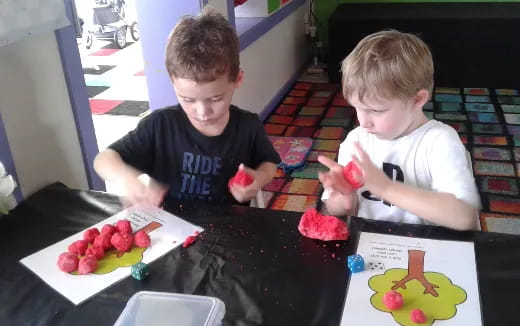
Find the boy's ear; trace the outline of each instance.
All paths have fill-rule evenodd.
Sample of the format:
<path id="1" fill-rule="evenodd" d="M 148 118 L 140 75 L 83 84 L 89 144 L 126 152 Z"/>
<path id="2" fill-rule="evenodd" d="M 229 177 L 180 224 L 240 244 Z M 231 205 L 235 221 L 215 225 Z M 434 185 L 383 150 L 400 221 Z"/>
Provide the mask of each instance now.
<path id="1" fill-rule="evenodd" d="M 428 102 L 429 98 L 430 95 L 428 90 L 424 89 L 420 89 L 422 90 L 417 91 L 415 98 L 415 107 L 422 109 L 424 105 Z"/>
<path id="2" fill-rule="evenodd" d="M 240 69 L 235 82 L 235 88 L 239 88 L 242 84 L 244 80 L 244 71 L 241 69 Z"/>

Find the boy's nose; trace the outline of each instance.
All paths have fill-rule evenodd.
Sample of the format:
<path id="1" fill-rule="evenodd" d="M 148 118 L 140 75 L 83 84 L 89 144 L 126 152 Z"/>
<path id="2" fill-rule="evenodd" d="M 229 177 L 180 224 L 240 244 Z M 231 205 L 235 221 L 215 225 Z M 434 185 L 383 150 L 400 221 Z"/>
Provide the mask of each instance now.
<path id="1" fill-rule="evenodd" d="M 362 114 L 358 114 L 358 120 L 361 127 L 367 129 L 372 127 L 373 126 L 372 122 L 369 118 Z"/>
<path id="2" fill-rule="evenodd" d="M 211 112 L 211 108 L 209 104 L 205 103 L 200 103 L 197 107 L 197 115 L 199 119 L 203 120 L 207 118 L 210 114 Z"/>

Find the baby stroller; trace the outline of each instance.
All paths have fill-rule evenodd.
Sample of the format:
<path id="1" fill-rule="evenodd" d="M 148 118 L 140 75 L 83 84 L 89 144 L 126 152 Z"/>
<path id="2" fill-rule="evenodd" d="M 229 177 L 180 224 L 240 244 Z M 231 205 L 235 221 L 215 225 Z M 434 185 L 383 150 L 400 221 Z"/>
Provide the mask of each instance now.
<path id="1" fill-rule="evenodd" d="M 102 40 L 111 40 L 120 48 L 125 48 L 127 41 L 127 31 L 129 30 L 132 38 L 135 42 L 139 40 L 139 37 L 136 20 L 130 21 L 126 18 L 126 5 L 124 0 L 95 0 L 92 9 L 92 17 L 91 22 L 85 27 L 86 47 L 89 50 L 93 44 L 94 38 Z"/>

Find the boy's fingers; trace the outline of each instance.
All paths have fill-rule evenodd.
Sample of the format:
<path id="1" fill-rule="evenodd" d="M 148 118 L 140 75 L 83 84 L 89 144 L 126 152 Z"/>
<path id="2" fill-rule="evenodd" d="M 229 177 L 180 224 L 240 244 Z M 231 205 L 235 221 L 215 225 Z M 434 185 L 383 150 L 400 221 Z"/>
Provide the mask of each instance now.
<path id="1" fill-rule="evenodd" d="M 368 158 L 369 160 L 368 156 L 365 151 L 364 151 L 359 143 L 360 142 L 354 142 L 354 146 L 356 150 L 357 155 L 360 161 L 367 161 Z"/>
<path id="2" fill-rule="evenodd" d="M 339 165 L 337 162 L 325 156 L 318 155 L 318 161 L 322 164 L 331 169 Z"/>
<path id="3" fill-rule="evenodd" d="M 241 163 L 239 167 L 239 170 L 241 170 L 247 174 L 248 174 L 254 177 L 256 171 L 246 166 L 242 163 Z"/>

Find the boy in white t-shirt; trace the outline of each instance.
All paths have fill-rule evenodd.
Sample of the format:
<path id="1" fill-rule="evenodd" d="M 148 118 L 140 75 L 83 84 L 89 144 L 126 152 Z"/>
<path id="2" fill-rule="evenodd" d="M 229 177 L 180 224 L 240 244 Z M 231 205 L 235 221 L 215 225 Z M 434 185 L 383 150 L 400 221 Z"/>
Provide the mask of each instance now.
<path id="1" fill-rule="evenodd" d="M 455 130 L 442 122 L 427 119 L 421 110 L 431 96 L 433 85 L 433 65 L 431 53 L 424 42 L 414 35 L 391 30 L 376 33 L 365 37 L 345 59 L 342 64 L 343 96 L 355 107 L 360 126 L 350 132 L 340 148 L 338 163 L 322 156 L 318 160 L 330 169 L 319 176 L 325 190 L 323 197 L 329 212 L 334 215 L 348 214 L 372 219 L 411 223 L 422 223 L 435 224 L 461 230 L 478 228 L 478 213 L 480 202 L 468 155 Z M 356 191 L 342 176 L 343 167 L 352 160 L 361 172 L 353 176 L 364 186 Z"/>

